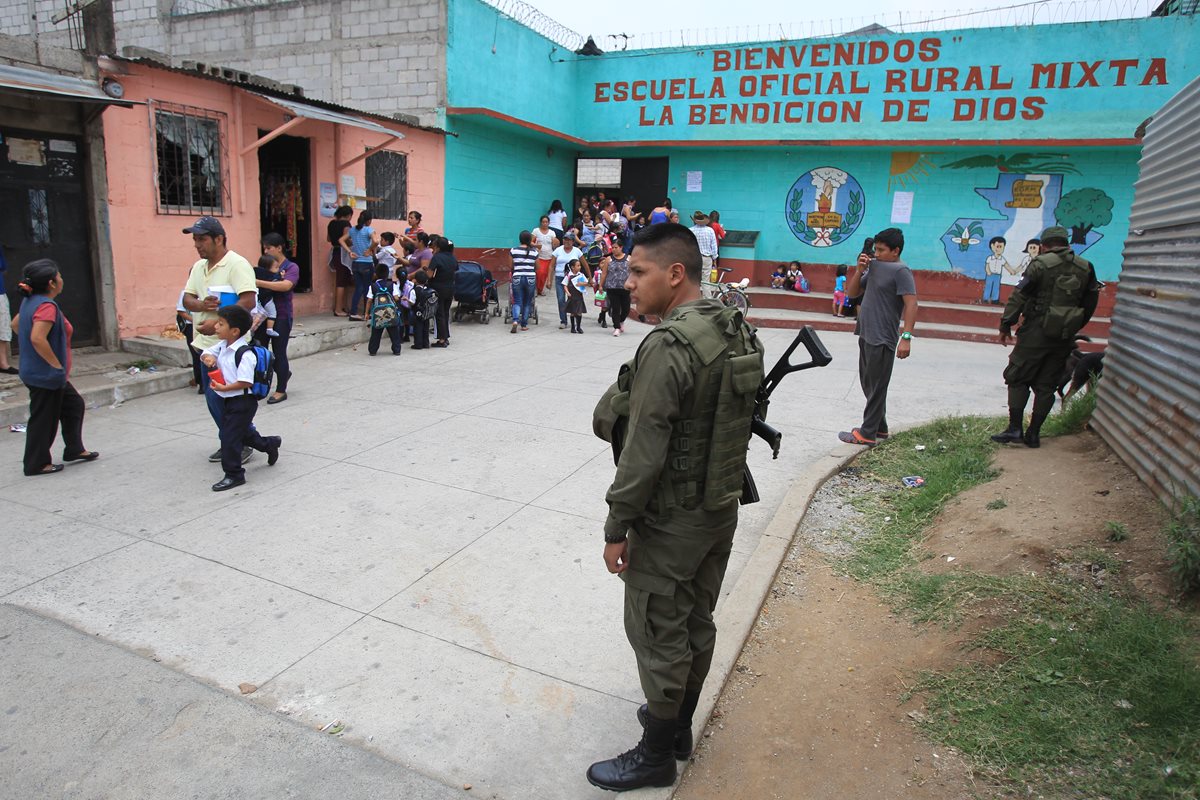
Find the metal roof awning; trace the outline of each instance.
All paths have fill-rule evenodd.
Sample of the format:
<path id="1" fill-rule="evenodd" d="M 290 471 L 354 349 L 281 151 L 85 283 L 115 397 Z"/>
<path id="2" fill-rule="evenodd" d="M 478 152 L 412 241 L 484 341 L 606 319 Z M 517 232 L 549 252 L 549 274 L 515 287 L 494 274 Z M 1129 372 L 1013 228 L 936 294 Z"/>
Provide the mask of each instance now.
<path id="1" fill-rule="evenodd" d="M 0 64 L 0 91 L 29 92 L 67 100 L 115 105 L 128 107 L 134 105 L 129 101 L 117 99 L 105 94 L 97 83 L 80 77 L 40 70 Z"/>
<path id="2" fill-rule="evenodd" d="M 398 139 L 404 138 L 403 134 L 391 130 L 373 121 L 347 114 L 322 108 L 298 101 L 254 93 L 259 98 L 283 108 L 298 117 L 356 127 Z"/>

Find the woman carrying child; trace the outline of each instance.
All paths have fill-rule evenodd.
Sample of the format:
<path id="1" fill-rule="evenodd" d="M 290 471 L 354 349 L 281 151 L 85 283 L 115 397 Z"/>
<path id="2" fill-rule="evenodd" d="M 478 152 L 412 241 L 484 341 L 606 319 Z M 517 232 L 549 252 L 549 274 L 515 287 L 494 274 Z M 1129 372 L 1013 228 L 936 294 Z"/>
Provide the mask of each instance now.
<path id="1" fill-rule="evenodd" d="M 268 282 L 256 279 L 256 285 L 260 290 L 266 288 L 272 292 L 276 316 L 274 327 L 275 336 L 268 339 L 274 358 L 274 373 L 276 377 L 276 388 L 266 400 L 267 404 L 276 404 L 287 400 L 287 391 L 291 374 L 287 351 L 294 322 L 294 288 L 300 277 L 300 267 L 284 254 L 285 240 L 279 233 L 269 232 L 261 238 L 262 252 L 277 264 L 273 272 L 274 279 Z M 268 346 L 268 341 L 259 341 Z"/>
<path id="2" fill-rule="evenodd" d="M 568 272 L 563 276 L 562 283 L 567 293 L 567 297 L 565 309 L 571 320 L 571 333 L 583 334 L 581 320 L 586 311 L 584 299 L 584 291 L 588 284 L 588 279 L 582 272 L 582 262 L 578 257 L 570 261 L 567 265 Z"/>

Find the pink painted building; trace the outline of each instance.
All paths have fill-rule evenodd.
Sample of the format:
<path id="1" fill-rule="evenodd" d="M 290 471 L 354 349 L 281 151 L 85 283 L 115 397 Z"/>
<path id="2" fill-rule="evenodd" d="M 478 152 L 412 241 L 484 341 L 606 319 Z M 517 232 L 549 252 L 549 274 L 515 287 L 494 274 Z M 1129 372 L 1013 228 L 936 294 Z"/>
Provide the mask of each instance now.
<path id="1" fill-rule="evenodd" d="M 182 229 L 204 213 L 219 217 L 227 231 L 230 248 L 255 262 L 263 233 L 277 231 L 289 241 L 289 253 L 302 269 L 294 306 L 298 315 L 328 313 L 333 306 L 334 276 L 327 267 L 326 229 L 334 206 L 346 204 L 373 211 L 376 231 L 403 231 L 408 210 L 421 211 L 425 230 L 440 231 L 443 221 L 445 132 L 304 98 L 294 88 L 224 69 L 219 78 L 194 69 L 169 68 L 149 61 L 101 57 L 98 65 L 107 90 L 115 81 L 130 107 L 105 107 L 102 118 L 107 180 L 108 239 L 111 247 L 113 294 L 118 338 L 158 333 L 173 325 L 175 303 L 197 254 Z"/>

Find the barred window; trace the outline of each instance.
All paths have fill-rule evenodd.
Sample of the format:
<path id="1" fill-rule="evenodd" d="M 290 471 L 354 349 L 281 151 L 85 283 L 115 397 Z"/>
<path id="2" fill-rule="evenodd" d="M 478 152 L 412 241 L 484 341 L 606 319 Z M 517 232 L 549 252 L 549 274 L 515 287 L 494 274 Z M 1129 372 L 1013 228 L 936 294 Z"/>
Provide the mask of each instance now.
<path id="1" fill-rule="evenodd" d="M 366 179 L 367 209 L 377 218 L 389 220 L 404 220 L 407 214 L 407 158 L 405 154 L 386 151 L 381 151 L 366 157 Z"/>
<path id="2" fill-rule="evenodd" d="M 230 207 L 225 137 L 226 119 L 223 113 L 159 102 L 154 102 L 152 108 L 155 130 L 156 177 L 158 213 L 188 215 L 223 215 Z"/>

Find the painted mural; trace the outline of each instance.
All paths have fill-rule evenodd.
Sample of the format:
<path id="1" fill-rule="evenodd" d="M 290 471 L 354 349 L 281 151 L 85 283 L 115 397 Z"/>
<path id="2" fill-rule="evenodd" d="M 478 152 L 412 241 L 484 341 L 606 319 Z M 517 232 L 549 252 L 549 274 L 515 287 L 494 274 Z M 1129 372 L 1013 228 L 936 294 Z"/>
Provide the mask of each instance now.
<path id="1" fill-rule="evenodd" d="M 1073 250 L 1082 253 L 1102 239 L 1104 235 L 1095 229 L 1112 222 L 1113 200 L 1101 189 L 1086 187 L 1064 193 L 1065 172 L 1078 172 L 1071 164 L 1047 160 L 1046 154 L 1015 154 L 1004 157 L 977 156 L 942 166 L 949 169 L 984 166 L 983 159 L 991 166 L 1020 169 L 1022 165 L 1033 164 L 1056 172 L 1000 172 L 994 186 L 976 187 L 975 192 L 987 201 L 994 214 L 957 218 L 940 237 L 946 257 L 954 271 L 985 281 L 983 300 L 995 303 L 999 285 L 1016 285 L 1038 246 L 1041 231 L 1052 225 L 1062 225 L 1070 230 Z"/>
<path id="2" fill-rule="evenodd" d="M 836 167 L 826 166 L 812 169 L 799 177 L 788 190 L 785 213 L 789 228 L 799 241 L 813 247 L 831 247 L 839 244 L 852 236 L 862 222 L 865 212 L 865 193 L 857 180 L 846 171 Z"/>

